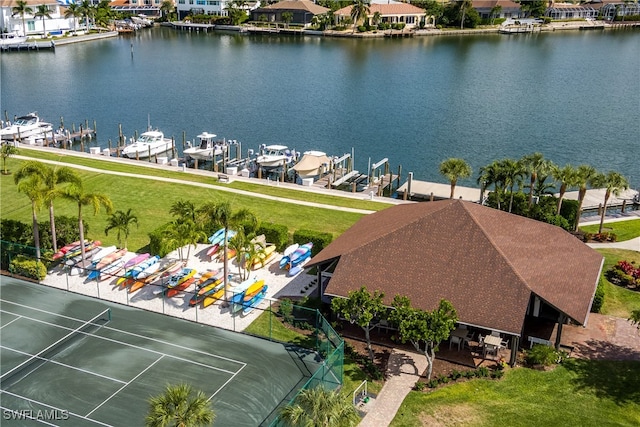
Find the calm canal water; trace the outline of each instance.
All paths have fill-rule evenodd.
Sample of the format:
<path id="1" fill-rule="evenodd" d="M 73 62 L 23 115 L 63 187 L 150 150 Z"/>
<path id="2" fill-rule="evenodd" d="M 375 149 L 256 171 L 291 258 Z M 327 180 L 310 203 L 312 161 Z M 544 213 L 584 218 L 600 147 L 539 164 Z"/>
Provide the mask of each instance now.
<path id="1" fill-rule="evenodd" d="M 148 115 L 152 125 L 181 142 L 183 131 L 189 140 L 205 130 L 243 143 L 244 150 L 264 144 L 283 144 L 300 151 L 321 150 L 335 156 L 354 151 L 357 170 L 366 171 L 369 157 L 373 163 L 387 156 L 394 171 L 402 164 L 404 175 L 411 170 L 417 179 L 445 182 L 437 172 L 439 162 L 448 157 L 465 157 L 477 175 L 478 168 L 496 159 L 539 151 L 558 164 L 590 163 L 602 171 L 616 170 L 626 175 L 634 187 L 640 186 L 640 120 L 640 38 L 637 31 L 569 32 L 511 36 L 499 35 L 425 37 L 401 40 L 358 40 L 307 37 L 303 38 L 212 33 L 193 34 L 157 27 L 132 36 L 57 47 L 56 52 L 28 52 L 1 54 L 1 109 L 11 116 L 36 110 L 45 120 L 57 123 L 62 115 L 66 125 L 97 121 L 99 145 L 117 140 L 119 122 L 128 137 L 146 128 Z"/>

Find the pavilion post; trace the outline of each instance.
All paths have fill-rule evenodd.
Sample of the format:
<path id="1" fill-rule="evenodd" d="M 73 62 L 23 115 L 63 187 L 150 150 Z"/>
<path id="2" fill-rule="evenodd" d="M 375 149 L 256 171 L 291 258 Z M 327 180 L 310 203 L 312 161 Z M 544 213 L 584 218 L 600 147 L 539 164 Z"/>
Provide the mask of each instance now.
<path id="1" fill-rule="evenodd" d="M 516 363 L 517 359 L 518 350 L 519 344 L 519 337 L 516 335 L 512 335 L 511 342 L 511 352 L 510 361 L 509 363 L 511 367 L 514 367 Z"/>
<path id="2" fill-rule="evenodd" d="M 558 321 L 558 325 L 555 342 L 555 349 L 558 350 L 560 349 L 561 338 L 563 326 L 564 322 L 566 318 L 564 314 L 565 313 L 560 313 L 559 316 Z"/>

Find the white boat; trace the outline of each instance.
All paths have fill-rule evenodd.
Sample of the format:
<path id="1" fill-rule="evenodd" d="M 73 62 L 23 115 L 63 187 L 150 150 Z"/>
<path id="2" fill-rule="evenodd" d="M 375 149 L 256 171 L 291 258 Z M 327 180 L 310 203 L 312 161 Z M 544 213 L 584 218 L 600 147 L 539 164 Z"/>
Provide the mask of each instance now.
<path id="1" fill-rule="evenodd" d="M 0 46 L 6 47 L 23 43 L 27 42 L 27 37 L 18 35 L 18 33 L 14 31 L 15 32 L 1 33 L 0 36 Z"/>
<path id="2" fill-rule="evenodd" d="M 302 179 L 307 178 L 316 177 L 329 171 L 331 160 L 324 152 L 318 151 L 305 151 L 300 161 L 291 168 L 296 171 L 297 175 Z"/>
<path id="3" fill-rule="evenodd" d="M 157 131 L 149 131 L 142 133 L 138 139 L 123 149 L 122 155 L 129 158 L 141 158 L 139 159 L 147 158 L 151 156 L 166 152 L 172 149 L 172 140 L 169 138 L 165 138 L 163 132 Z"/>
<path id="4" fill-rule="evenodd" d="M 257 157 L 256 162 L 258 165 L 264 168 L 273 168 L 289 164 L 293 159 L 293 155 L 286 145 L 270 145 L 262 147 L 261 154 Z"/>
<path id="5" fill-rule="evenodd" d="M 197 136 L 199 142 L 193 146 L 184 150 L 184 154 L 194 159 L 203 160 L 212 160 L 216 156 L 223 154 L 225 145 L 225 141 L 215 141 L 216 134 L 204 132 Z"/>
<path id="6" fill-rule="evenodd" d="M 53 128 L 52 123 L 42 122 L 36 112 L 34 112 L 23 116 L 17 117 L 15 121 L 0 130 L 0 138 L 3 140 L 22 140 L 32 138 L 42 138 L 46 135 L 44 134 L 52 132 Z"/>

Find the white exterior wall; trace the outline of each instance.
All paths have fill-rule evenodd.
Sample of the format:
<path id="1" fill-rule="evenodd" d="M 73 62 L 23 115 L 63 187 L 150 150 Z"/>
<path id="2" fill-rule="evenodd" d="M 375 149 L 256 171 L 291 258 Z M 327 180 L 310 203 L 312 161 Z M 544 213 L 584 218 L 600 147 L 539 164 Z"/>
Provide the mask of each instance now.
<path id="1" fill-rule="evenodd" d="M 188 15 L 192 9 L 200 9 L 204 11 L 204 14 L 223 16 L 228 16 L 226 9 L 229 2 L 226 0 L 176 0 L 176 4 L 178 12 L 178 16 L 181 17 Z"/>
<path id="2" fill-rule="evenodd" d="M 47 32 L 58 31 L 68 32 L 73 30 L 73 19 L 64 18 L 58 5 L 49 4 L 51 19 L 45 17 L 44 22 L 44 27 Z M 12 7 L 2 7 L 0 10 L 0 32 L 16 32 L 22 36 L 23 30 L 23 26 L 22 19 L 19 15 L 13 16 Z M 33 36 L 42 35 L 43 31 L 43 21 L 41 17 L 34 17 L 33 14 L 23 16 L 27 33 L 26 36 Z M 37 10 L 36 7 L 32 7 L 34 14 Z"/>

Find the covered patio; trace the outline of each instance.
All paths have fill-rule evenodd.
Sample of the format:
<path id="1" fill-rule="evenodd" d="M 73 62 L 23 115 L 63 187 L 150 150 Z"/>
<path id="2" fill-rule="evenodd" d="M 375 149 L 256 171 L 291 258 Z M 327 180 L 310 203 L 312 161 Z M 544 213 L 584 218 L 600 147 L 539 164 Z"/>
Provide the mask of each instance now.
<path id="1" fill-rule="evenodd" d="M 395 294 L 409 297 L 414 307 L 432 311 L 442 298 L 449 300 L 457 310 L 459 321 L 458 335 L 464 328 L 474 336 L 453 336 L 450 343 L 441 345 L 442 357 L 446 350 L 462 353 L 467 348 L 469 359 L 498 360 L 501 356 L 514 365 L 519 347 L 529 348 L 531 337 L 560 348 L 563 326 L 568 323 L 586 325 L 604 257 L 558 227 L 461 200 L 445 200 L 436 202 L 398 205 L 363 218 L 313 258 L 306 267 L 317 267 L 319 290 L 325 303 L 336 297 L 347 297 L 348 293 L 364 286 L 371 292 L 378 290 L 385 294 L 384 303 L 390 306 Z M 530 334 L 528 323 L 538 321 L 556 323 L 557 332 L 553 340 Z"/>

